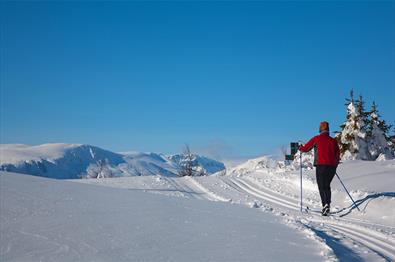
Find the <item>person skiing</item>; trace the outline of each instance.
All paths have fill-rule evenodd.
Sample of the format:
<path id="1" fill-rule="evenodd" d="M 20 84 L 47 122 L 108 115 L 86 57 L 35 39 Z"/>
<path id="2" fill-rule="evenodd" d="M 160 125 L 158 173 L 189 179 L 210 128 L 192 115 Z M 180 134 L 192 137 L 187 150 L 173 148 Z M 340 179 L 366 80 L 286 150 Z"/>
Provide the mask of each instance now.
<path id="1" fill-rule="evenodd" d="M 336 140 L 329 135 L 329 123 L 325 121 L 320 123 L 319 130 L 319 135 L 315 136 L 309 140 L 306 144 L 299 147 L 299 151 L 303 152 L 307 152 L 314 149 L 314 165 L 316 168 L 316 178 L 319 191 L 322 203 L 322 215 L 327 216 L 330 214 L 331 192 L 330 184 L 333 178 L 336 173 L 336 170 L 340 160 L 340 152 L 338 144 Z"/>

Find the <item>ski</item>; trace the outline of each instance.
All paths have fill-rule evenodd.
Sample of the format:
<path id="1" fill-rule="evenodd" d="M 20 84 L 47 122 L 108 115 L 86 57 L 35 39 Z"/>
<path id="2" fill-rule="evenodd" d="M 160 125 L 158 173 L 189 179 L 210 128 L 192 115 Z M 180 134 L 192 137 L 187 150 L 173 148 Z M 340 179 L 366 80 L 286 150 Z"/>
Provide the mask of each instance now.
<path id="1" fill-rule="evenodd" d="M 304 209 L 306 213 L 312 213 L 319 214 L 324 217 L 322 214 L 322 211 L 314 209 L 310 209 L 307 205 L 305 209 Z M 327 215 L 325 216 L 328 217 L 332 216 L 336 217 L 342 217 L 338 215 L 338 212 L 331 212 Z"/>

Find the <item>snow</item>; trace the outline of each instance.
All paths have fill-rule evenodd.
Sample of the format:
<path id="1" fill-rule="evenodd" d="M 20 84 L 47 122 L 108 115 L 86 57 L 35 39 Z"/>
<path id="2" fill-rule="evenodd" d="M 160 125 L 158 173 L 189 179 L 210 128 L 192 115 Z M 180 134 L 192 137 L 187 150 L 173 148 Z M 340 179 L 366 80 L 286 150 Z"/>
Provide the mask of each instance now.
<path id="1" fill-rule="evenodd" d="M 337 138 L 340 142 L 343 160 L 354 160 L 358 159 L 367 160 L 387 160 L 394 159 L 395 155 L 395 149 L 393 144 L 388 137 L 388 132 L 389 126 L 386 125 L 384 120 L 381 120 L 377 112 L 377 106 L 373 104 L 371 113 L 364 112 L 362 100 L 359 103 L 357 109 L 352 98 L 347 107 L 347 119 L 343 124 L 341 132 L 337 134 Z"/>
<path id="2" fill-rule="evenodd" d="M 93 146 L 89 145 L 73 144 L 47 144 L 35 146 L 16 144 L 0 144 L 0 170 L 14 172 L 59 179 L 72 179 L 84 177 L 92 178 L 103 177 L 131 176 L 154 175 L 159 174 L 169 176 L 177 176 L 180 168 L 179 162 L 183 155 L 177 155 L 167 156 L 163 154 L 135 152 L 116 153 Z M 211 174 L 226 169 L 223 163 L 198 155 L 194 155 L 194 160 L 198 168 L 207 174 Z"/>
<path id="3" fill-rule="evenodd" d="M 366 124 L 364 116 L 359 113 L 353 102 L 351 102 L 347 107 L 347 111 L 350 118 L 345 122 L 345 126 L 340 135 L 341 142 L 350 146 L 346 153 L 343 157 L 344 160 L 349 160 L 358 159 L 369 160 L 370 158 L 367 141 L 367 135 L 364 128 Z M 354 138 L 350 142 L 350 137 Z"/>
<path id="4" fill-rule="evenodd" d="M 78 144 L 70 144 L 58 143 L 56 144 L 45 144 L 34 146 L 27 145 L 21 144 L 2 144 L 0 147 L 0 164 L 18 164 L 22 162 L 29 161 L 37 161 L 43 159 L 50 161 L 57 159 L 63 156 L 67 150 L 73 149 L 82 145 Z"/>
<path id="5" fill-rule="evenodd" d="M 271 214 L 242 206 L 189 199 L 166 197 L 145 193 L 138 190 L 127 190 L 93 186 L 65 181 L 1 172 L 1 242 L 0 257 L 2 261 L 265 261 L 315 261 L 322 260 L 321 252 L 325 252 L 325 246 L 315 241 L 308 235 L 279 223 L 279 219 Z"/>
<path id="6" fill-rule="evenodd" d="M 356 210 L 336 176 L 332 183 L 332 216 L 320 217 L 320 200 L 310 155 L 303 153 L 303 204 L 310 210 L 300 213 L 300 181 L 299 158 L 292 162 L 281 161 L 265 156 L 249 160 L 237 166 L 209 176 L 195 177 L 178 177 L 162 171 L 177 172 L 177 164 L 164 154 L 134 152 L 121 154 L 123 162 L 116 166 L 116 170 L 123 173 L 116 177 L 96 179 L 53 180 L 4 172 L 0 173 L 1 213 L 1 261 L 28 261 L 32 260 L 61 261 L 75 260 L 114 261 L 132 260 L 137 261 L 298 261 L 395 261 L 395 160 L 369 161 L 355 160 L 345 161 L 339 165 L 337 171 L 361 211 Z M 138 170 L 143 175 L 135 175 Z"/>
<path id="7" fill-rule="evenodd" d="M 225 169 L 225 165 L 222 163 L 218 161 L 213 160 L 203 156 L 195 155 L 194 154 L 192 161 L 198 166 L 203 167 L 203 172 L 208 174 L 212 174 L 220 171 Z M 178 154 L 169 156 L 169 159 L 179 165 L 181 165 L 183 160 L 185 160 L 183 155 Z"/>
<path id="8" fill-rule="evenodd" d="M 40 176 L 60 179 L 73 178 L 80 178 L 86 171 L 90 164 L 95 164 L 99 161 L 104 160 L 111 165 L 116 166 L 124 161 L 122 155 L 117 154 L 100 148 L 88 145 L 72 144 L 62 144 L 47 144 L 35 146 L 24 145 L 4 144 L 0 144 L 0 170 L 22 173 Z"/>
<path id="9" fill-rule="evenodd" d="M 247 161 L 239 166 L 227 171 L 226 176 L 223 173 L 205 177 L 125 177 L 113 179 L 87 180 L 73 180 L 79 182 L 111 187 L 138 190 L 155 194 L 192 199 L 216 201 L 236 205 L 246 206 L 266 214 L 271 214 L 280 218 L 280 222 L 309 236 L 317 242 L 327 247 L 319 249 L 325 260 L 335 259 L 357 261 L 378 261 L 395 259 L 395 160 L 381 161 L 346 161 L 339 166 L 338 173 L 361 210 L 357 211 L 336 177 L 332 183 L 332 216 L 328 218 L 323 218 L 315 211 L 320 211 L 320 200 L 315 179 L 315 170 L 308 168 L 303 170 L 303 203 L 310 208 L 310 213 L 300 213 L 300 170 L 296 170 L 297 165 L 282 166 L 283 161 L 270 160 L 268 156 Z"/>

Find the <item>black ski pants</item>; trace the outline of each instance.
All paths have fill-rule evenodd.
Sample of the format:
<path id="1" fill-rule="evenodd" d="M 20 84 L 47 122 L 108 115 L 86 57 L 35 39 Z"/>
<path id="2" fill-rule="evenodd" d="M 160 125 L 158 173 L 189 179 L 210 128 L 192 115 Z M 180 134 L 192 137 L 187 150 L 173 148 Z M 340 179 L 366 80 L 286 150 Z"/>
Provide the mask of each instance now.
<path id="1" fill-rule="evenodd" d="M 322 165 L 317 165 L 316 168 L 316 178 L 322 203 L 322 206 L 325 206 L 326 204 L 330 205 L 331 201 L 331 191 L 330 184 L 336 172 L 336 167 L 334 166 Z"/>

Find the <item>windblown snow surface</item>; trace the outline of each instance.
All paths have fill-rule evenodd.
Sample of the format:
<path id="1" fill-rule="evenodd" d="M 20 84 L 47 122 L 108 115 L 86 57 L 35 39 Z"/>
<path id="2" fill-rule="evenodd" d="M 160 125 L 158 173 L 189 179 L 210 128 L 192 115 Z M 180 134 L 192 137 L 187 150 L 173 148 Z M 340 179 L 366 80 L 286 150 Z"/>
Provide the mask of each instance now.
<path id="1" fill-rule="evenodd" d="M 202 177 L 181 177 L 157 175 L 94 179 L 55 180 L 6 172 L 0 173 L 1 221 L 0 261 L 337 261 L 395 261 L 395 161 L 347 161 L 339 166 L 338 173 L 349 190 L 361 211 L 355 208 L 336 177 L 332 183 L 333 195 L 331 217 L 323 217 L 319 214 L 320 202 L 313 169 L 303 169 L 303 204 L 309 211 L 300 212 L 300 171 L 267 157 L 252 160 L 221 173 Z"/>

